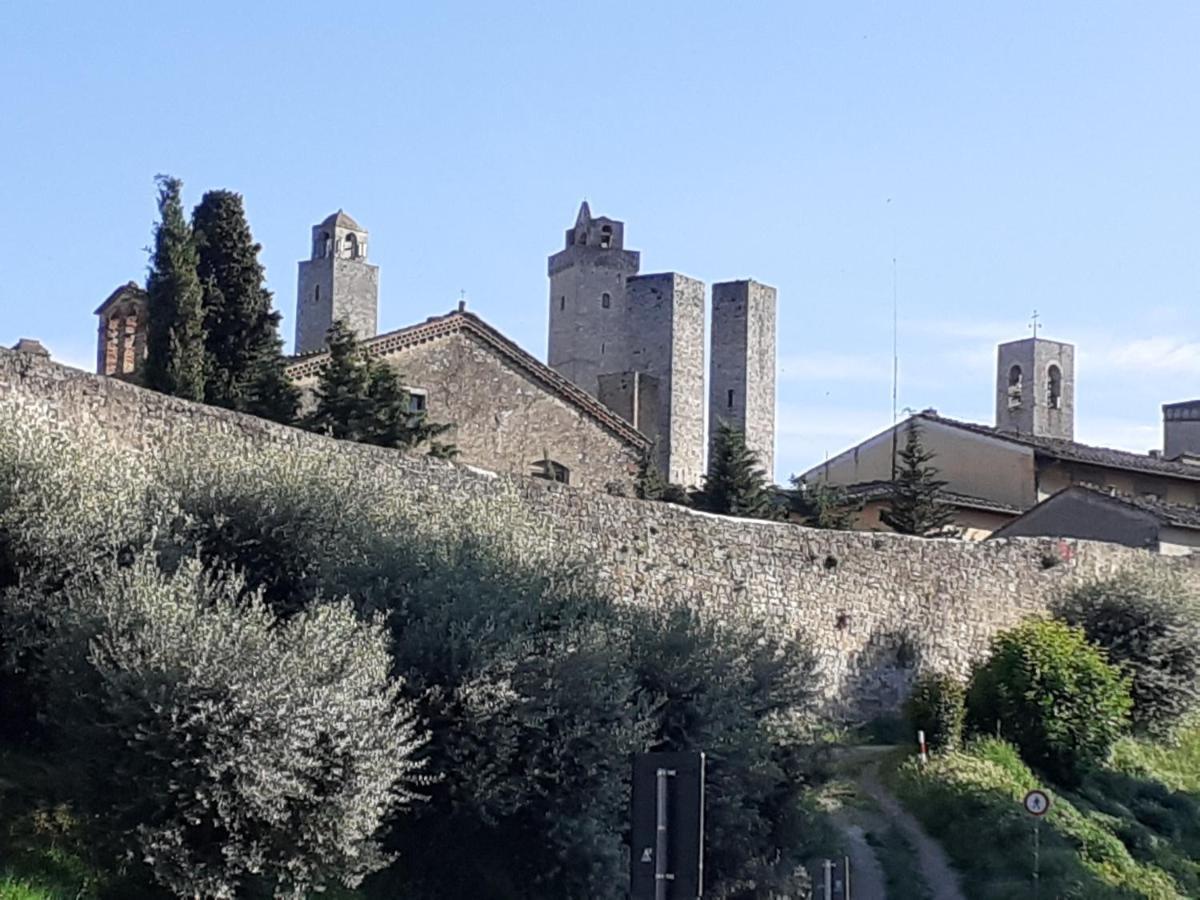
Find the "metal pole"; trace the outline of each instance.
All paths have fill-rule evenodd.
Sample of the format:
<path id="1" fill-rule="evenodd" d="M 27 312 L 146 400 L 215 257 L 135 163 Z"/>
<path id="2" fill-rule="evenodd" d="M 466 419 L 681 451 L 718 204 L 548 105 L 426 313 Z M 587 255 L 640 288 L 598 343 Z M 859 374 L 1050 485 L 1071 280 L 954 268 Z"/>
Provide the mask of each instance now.
<path id="1" fill-rule="evenodd" d="M 844 856 L 844 900 L 852 900 L 851 885 L 851 873 L 850 856 Z"/>
<path id="2" fill-rule="evenodd" d="M 656 838 L 655 861 L 655 900 L 668 900 L 668 868 L 668 779 L 669 771 L 665 768 L 658 768 L 656 772 Z"/>
<path id="3" fill-rule="evenodd" d="M 1034 870 L 1033 874 L 1034 888 L 1034 900 L 1038 900 L 1040 889 L 1040 819 L 1035 819 L 1034 836 Z"/>
<path id="4" fill-rule="evenodd" d="M 825 858 L 824 863 L 825 882 L 824 880 L 825 895 L 825 900 L 832 900 L 833 884 L 832 876 L 833 864 L 831 860 Z"/>

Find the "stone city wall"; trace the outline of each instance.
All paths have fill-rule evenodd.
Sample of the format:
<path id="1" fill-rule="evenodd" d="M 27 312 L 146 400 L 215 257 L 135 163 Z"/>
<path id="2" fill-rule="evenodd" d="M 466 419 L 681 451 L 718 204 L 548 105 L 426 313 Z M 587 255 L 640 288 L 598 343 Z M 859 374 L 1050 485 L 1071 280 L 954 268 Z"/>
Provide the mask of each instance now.
<path id="1" fill-rule="evenodd" d="M 924 540 L 886 534 L 832 532 L 713 516 L 656 503 L 624 499 L 526 478 L 498 476 L 420 456 L 344 443 L 235 414 L 161 396 L 126 384 L 12 352 L 0 351 L 0 422 L 18 416 L 79 441 L 97 441 L 140 454 L 220 443 L 230 453 L 256 454 L 265 445 L 318 456 L 352 454 L 365 471 L 405 479 L 422 503 L 466 510 L 507 484 L 534 521 L 552 524 L 512 535 L 513 542 L 581 561 L 614 597 L 637 603 L 689 603 L 727 619 L 751 615 L 770 629 L 803 629 L 820 658 L 823 690 L 833 712 L 860 719 L 895 708 L 915 672 L 931 667 L 964 675 L 997 631 L 1041 611 L 1063 589 L 1082 580 L 1127 569 L 1196 571 L 1190 560 L 1170 559 L 1118 546 L 1076 541 L 1017 539 L 970 543 Z"/>

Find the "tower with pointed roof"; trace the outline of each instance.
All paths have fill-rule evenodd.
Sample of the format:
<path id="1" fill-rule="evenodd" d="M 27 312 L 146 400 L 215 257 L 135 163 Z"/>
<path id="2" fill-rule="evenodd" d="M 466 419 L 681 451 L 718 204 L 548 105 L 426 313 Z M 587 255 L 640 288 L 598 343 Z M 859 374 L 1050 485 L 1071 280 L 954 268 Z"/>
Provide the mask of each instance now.
<path id="1" fill-rule="evenodd" d="M 319 351 L 325 347 L 327 333 L 334 321 L 345 320 L 361 340 L 377 334 L 379 268 L 367 262 L 367 231 L 340 209 L 312 228 L 312 249 L 310 259 L 299 262 L 295 343 L 295 353 L 301 354 Z"/>

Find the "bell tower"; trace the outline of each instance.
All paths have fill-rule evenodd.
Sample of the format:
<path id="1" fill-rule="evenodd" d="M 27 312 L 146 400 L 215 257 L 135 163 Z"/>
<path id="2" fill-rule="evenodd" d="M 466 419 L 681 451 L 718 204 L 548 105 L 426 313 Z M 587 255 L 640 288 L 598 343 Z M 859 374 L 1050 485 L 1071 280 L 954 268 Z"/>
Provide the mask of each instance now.
<path id="1" fill-rule="evenodd" d="M 312 250 L 310 259 L 299 262 L 295 344 L 294 353 L 301 354 L 315 352 L 324 348 L 328 330 L 335 320 L 345 320 L 361 341 L 377 334 L 379 268 L 367 262 L 368 232 L 341 209 L 312 228 Z"/>
<path id="2" fill-rule="evenodd" d="M 1036 337 L 1000 344 L 998 350 L 996 401 L 996 429 L 1030 436 L 1070 440 L 1075 439 L 1073 426 L 1075 392 L 1074 345 Z"/>

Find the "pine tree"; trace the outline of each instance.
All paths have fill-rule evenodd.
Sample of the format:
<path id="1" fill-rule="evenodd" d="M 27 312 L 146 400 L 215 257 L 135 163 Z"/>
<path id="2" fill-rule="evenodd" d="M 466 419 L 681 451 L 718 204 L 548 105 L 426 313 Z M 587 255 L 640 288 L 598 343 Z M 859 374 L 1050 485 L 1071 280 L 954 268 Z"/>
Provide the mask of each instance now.
<path id="1" fill-rule="evenodd" d="M 294 421 L 299 403 L 299 393 L 285 374 L 279 330 L 280 314 L 272 308 L 272 296 L 264 285 L 264 270 L 258 258 L 262 246 L 254 242 L 245 214 L 241 195 L 224 190 L 207 192 L 193 212 L 192 223 L 198 254 L 197 269 L 203 292 L 207 376 L 205 399 L 210 404 L 247 412 L 286 423 Z"/>
<path id="2" fill-rule="evenodd" d="M 147 355 L 144 371 L 145 385 L 158 391 L 192 400 L 203 400 L 205 392 L 205 361 L 202 292 L 197 273 L 197 254 L 192 232 L 183 214 L 180 179 L 158 175 L 160 222 L 155 227 L 155 245 L 147 279 L 148 308 Z"/>
<path id="3" fill-rule="evenodd" d="M 774 493 L 754 453 L 747 447 L 743 432 L 721 423 L 713 443 L 708 474 L 705 478 L 704 488 L 694 495 L 697 507 L 712 512 L 748 518 L 781 519 L 785 510 L 776 503 Z"/>
<path id="4" fill-rule="evenodd" d="M 801 476 L 793 476 L 791 480 L 794 490 L 791 496 L 791 509 L 798 515 L 805 526 L 829 530 L 848 530 L 852 528 L 856 514 L 862 510 L 863 504 L 848 498 L 842 487 L 821 482 L 810 484 Z"/>
<path id="5" fill-rule="evenodd" d="M 328 331 L 329 362 L 321 369 L 315 393 L 316 405 L 303 422 L 305 428 L 342 440 L 361 441 L 366 433 L 373 406 L 369 393 L 370 385 L 370 372 L 365 355 L 360 348 L 355 334 L 343 320 L 337 320 Z"/>
<path id="6" fill-rule="evenodd" d="M 687 506 L 691 502 L 687 492 L 683 487 L 667 480 L 662 474 L 656 460 L 657 454 L 657 440 L 640 456 L 635 484 L 638 499 L 663 501 Z"/>
<path id="7" fill-rule="evenodd" d="M 899 452 L 900 467 L 892 483 L 892 494 L 889 506 L 881 511 L 880 520 L 897 533 L 929 537 L 944 537 L 953 535 L 953 510 L 938 499 L 938 495 L 948 482 L 938 479 L 938 469 L 930 464 L 937 454 L 922 447 L 919 427 L 915 420 L 910 420 L 906 429 L 905 447 Z"/>
<path id="8" fill-rule="evenodd" d="M 403 386 L 401 377 L 386 362 L 370 358 L 363 350 L 354 333 L 344 321 L 339 320 L 330 328 L 328 339 L 329 361 L 321 371 L 315 393 L 317 404 L 303 422 L 305 428 L 340 439 L 400 449 L 414 449 L 428 443 L 430 455 L 441 458 L 452 458 L 459 452 L 453 445 L 437 441 L 438 437 L 450 429 L 451 425 L 429 422 L 424 410 L 412 410 L 411 395 Z"/>

